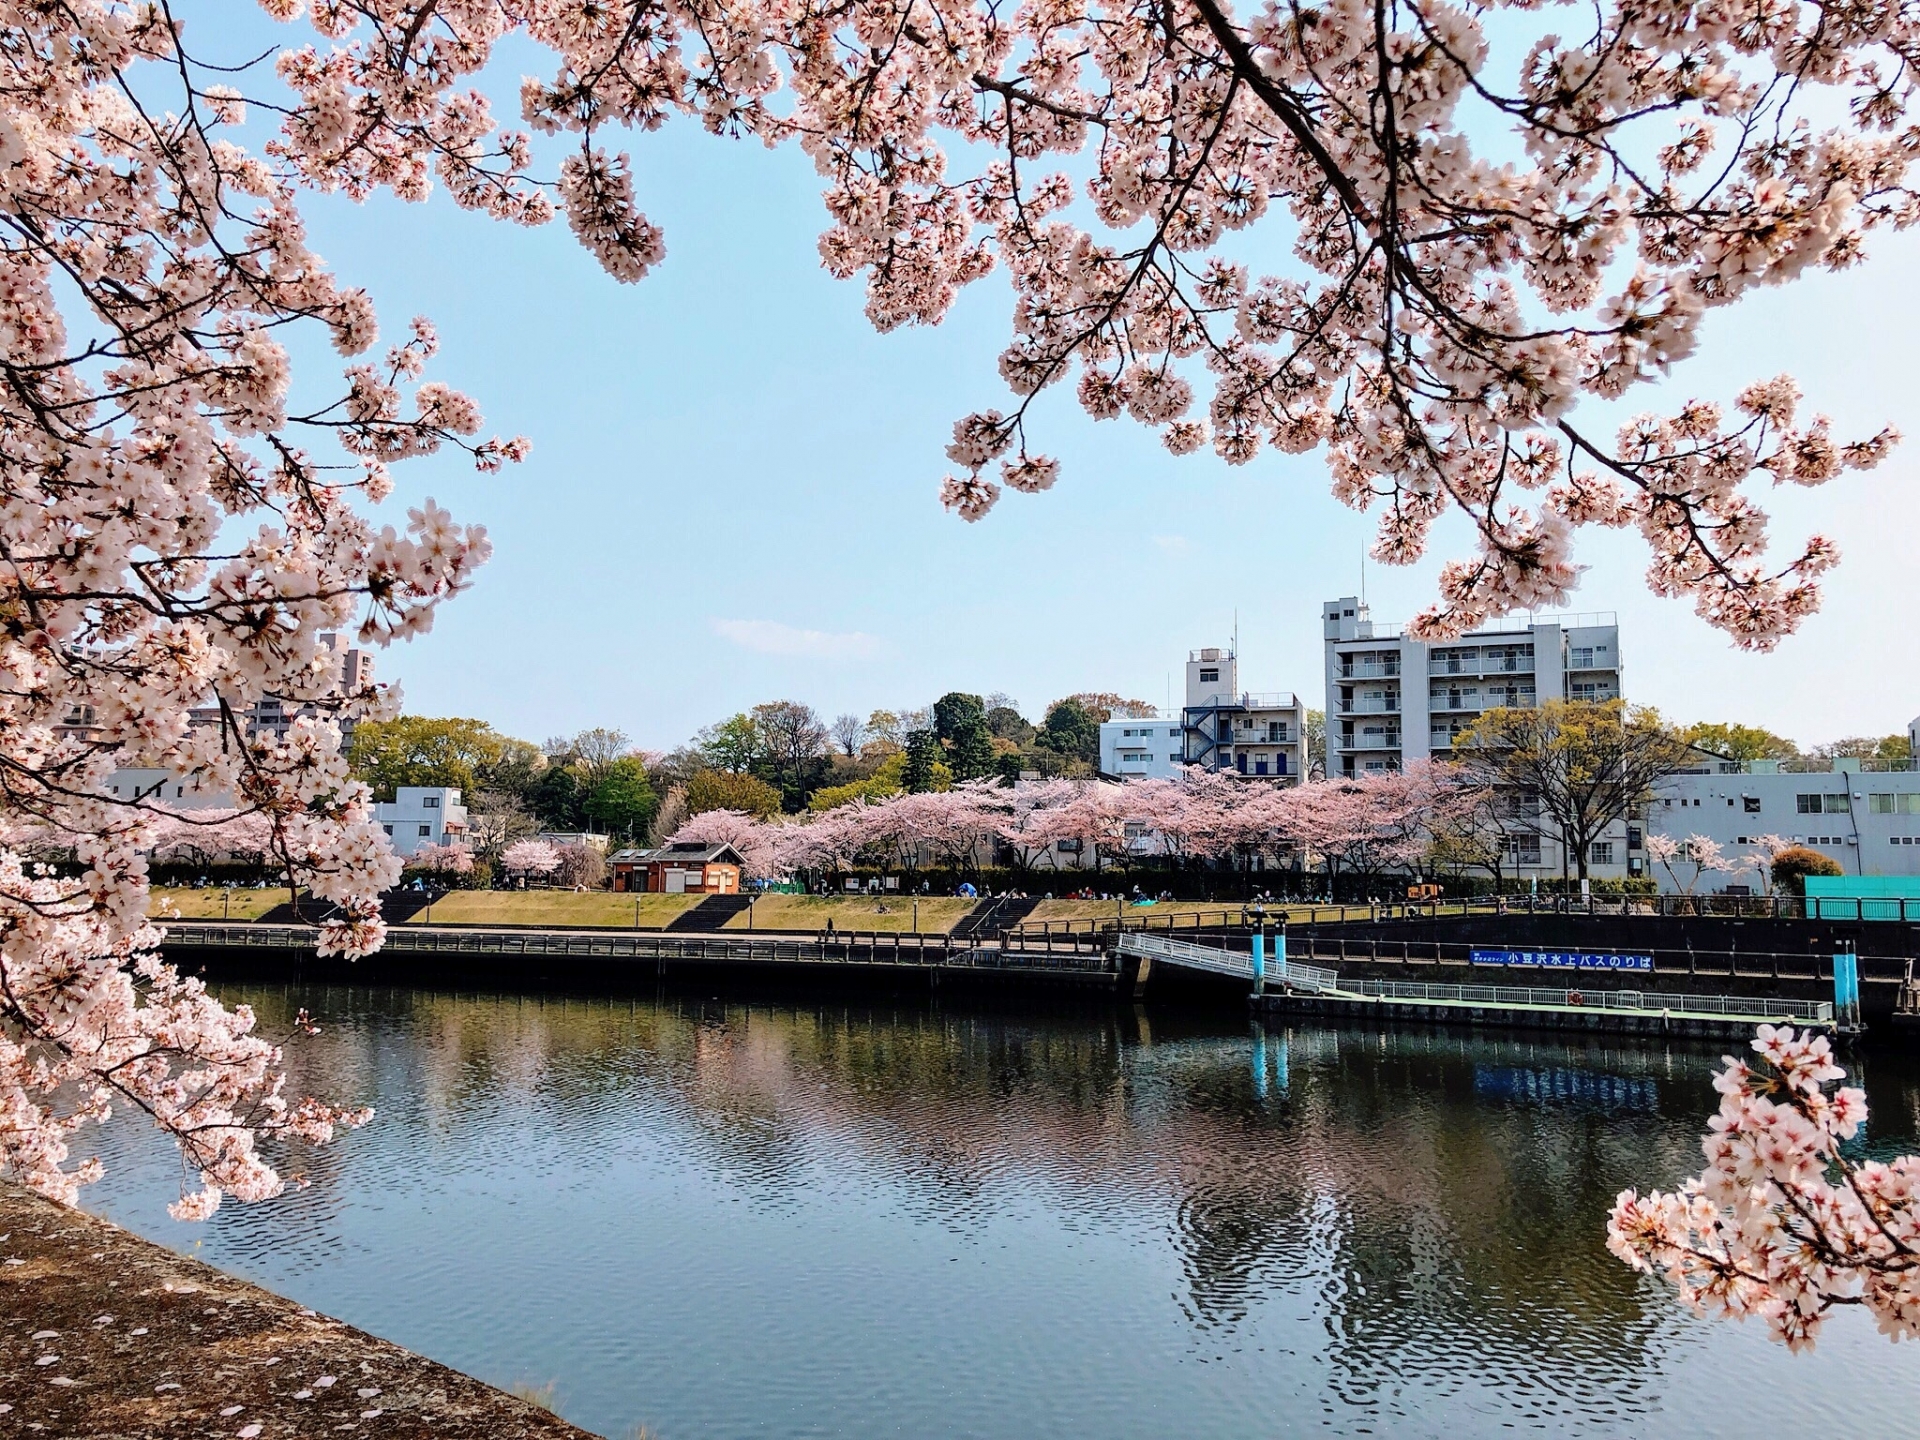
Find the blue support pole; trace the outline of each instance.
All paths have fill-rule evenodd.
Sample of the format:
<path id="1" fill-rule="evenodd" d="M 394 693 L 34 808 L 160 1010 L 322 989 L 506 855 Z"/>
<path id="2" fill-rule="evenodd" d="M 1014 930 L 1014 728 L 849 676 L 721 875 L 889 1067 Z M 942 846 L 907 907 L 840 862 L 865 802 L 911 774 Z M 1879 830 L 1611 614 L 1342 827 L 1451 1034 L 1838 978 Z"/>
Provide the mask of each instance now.
<path id="1" fill-rule="evenodd" d="M 1836 1022 L 1846 1028 L 1857 1028 L 1859 1023 L 1859 988 L 1857 956 L 1851 949 L 1833 954 Z"/>
<path id="2" fill-rule="evenodd" d="M 1264 1102 L 1268 1095 L 1268 1041 L 1264 1028 L 1256 1022 L 1253 1050 L 1253 1086 L 1256 1099 Z"/>
<path id="3" fill-rule="evenodd" d="M 1256 929 L 1252 937 L 1251 948 L 1251 959 L 1253 978 L 1253 994 L 1258 995 L 1264 994 L 1265 972 L 1265 936 L 1263 931 Z"/>

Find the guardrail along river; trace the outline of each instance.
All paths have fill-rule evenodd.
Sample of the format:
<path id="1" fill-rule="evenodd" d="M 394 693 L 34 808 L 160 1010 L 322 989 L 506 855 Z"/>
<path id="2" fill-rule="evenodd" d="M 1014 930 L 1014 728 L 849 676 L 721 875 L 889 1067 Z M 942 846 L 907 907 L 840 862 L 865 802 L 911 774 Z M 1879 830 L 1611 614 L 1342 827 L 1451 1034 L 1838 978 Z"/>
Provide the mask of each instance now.
<path id="1" fill-rule="evenodd" d="M 1920 1407 L 1920 1358 L 1844 1314 L 1810 1357 L 1789 1356 L 1754 1327 L 1699 1321 L 1604 1253 L 1603 1216 L 1619 1188 L 1669 1184 L 1698 1169 L 1718 1047 L 1303 1028 L 1256 1033 L 1232 1021 L 1071 1006 L 1035 1019 L 932 1002 L 902 1006 L 514 997 L 315 987 L 225 988 L 279 1034 L 303 1004 L 326 1028 L 295 1048 L 300 1084 L 380 1111 L 373 1125 L 307 1160 L 312 1186 L 269 1205 L 229 1205 L 201 1226 L 166 1219 L 179 1177 L 172 1151 L 129 1119 L 97 1137 L 110 1177 L 85 1193 L 88 1209 L 486 1380 L 545 1388 L 565 1417 L 611 1437 L 710 1440 L 738 1436 L 1223 1437 L 1322 1435 L 1695 1437 L 1762 1420 L 1766 1433 L 1907 1434 Z M 1869 1053 L 1870 1152 L 1915 1149 L 1920 1071 Z"/>

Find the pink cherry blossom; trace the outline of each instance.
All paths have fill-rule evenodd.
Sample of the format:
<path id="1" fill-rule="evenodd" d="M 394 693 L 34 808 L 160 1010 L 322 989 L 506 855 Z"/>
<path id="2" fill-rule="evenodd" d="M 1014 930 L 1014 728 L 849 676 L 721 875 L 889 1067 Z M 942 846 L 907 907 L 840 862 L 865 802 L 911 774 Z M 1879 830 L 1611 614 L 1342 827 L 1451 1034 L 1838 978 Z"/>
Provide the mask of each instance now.
<path id="1" fill-rule="evenodd" d="M 1757 1064 L 1729 1058 L 1714 1082 L 1722 1100 L 1702 1145 L 1708 1168 L 1674 1193 L 1622 1191 L 1608 1221 L 1608 1248 L 1631 1267 L 1664 1278 L 1695 1313 L 1741 1319 L 1757 1315 L 1791 1350 L 1810 1349 L 1827 1318 L 1838 1305 L 1864 1307 L 1884 1334 L 1896 1339 L 1920 1336 L 1920 1156 L 1884 1162 L 1857 1160 L 1844 1149 L 1868 1117 L 1864 1091 L 1834 1084 L 1845 1077 L 1825 1037 L 1762 1025 L 1753 1043 Z"/>

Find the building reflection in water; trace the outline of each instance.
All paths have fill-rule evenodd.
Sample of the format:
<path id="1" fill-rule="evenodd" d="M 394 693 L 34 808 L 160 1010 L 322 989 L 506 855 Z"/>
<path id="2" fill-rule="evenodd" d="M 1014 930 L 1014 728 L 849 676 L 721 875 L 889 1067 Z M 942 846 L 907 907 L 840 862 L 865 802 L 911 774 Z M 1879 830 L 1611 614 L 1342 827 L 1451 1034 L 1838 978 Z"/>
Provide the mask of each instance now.
<path id="1" fill-rule="evenodd" d="M 1719 1340 L 1604 1254 L 1603 1216 L 1620 1187 L 1671 1182 L 1695 1168 L 1715 1051 L 1428 1033 L 1251 1027 L 1091 1006 L 1026 1017 L 943 1005 L 765 1004 L 672 997 L 634 1001 L 282 988 L 237 990 L 273 1032 L 301 1005 L 329 1020 L 296 1057 L 302 1086 L 379 1108 L 375 1126 L 338 1147 L 302 1157 L 311 1186 L 277 1205 L 227 1208 L 203 1228 L 207 1256 L 360 1320 L 355 1305 L 452 1363 L 500 1364 L 490 1331 L 509 1321 L 584 1394 L 582 1422 L 607 1424 L 631 1369 L 557 1337 L 576 1321 L 598 1335 L 650 1325 L 698 1350 L 705 1298 L 689 1290 L 677 1317 L 657 1293 L 590 1298 L 611 1235 L 697 1261 L 714 1283 L 752 1286 L 748 1248 L 770 1231 L 829 1255 L 854 1233 L 856 1262 L 813 1299 L 819 1349 L 871 1291 L 916 1284 L 902 1255 L 934 1236 L 982 1259 L 977 1290 L 934 1284 L 954 1326 L 1011 1323 L 995 1302 L 1032 1277 L 993 1273 L 1001 1249 L 1060 1270 L 1059 1315 L 1021 1316 L 1064 1372 L 1088 1334 L 1169 1365 L 1219 1367 L 1186 1410 L 1190 1433 L 1234 1432 L 1239 1418 L 1285 1406 L 1295 1421 L 1346 1430 L 1454 1415 L 1451 1431 L 1633 1429 L 1656 1412 L 1669 1358 Z M 502 1207 L 544 1211 L 564 1233 L 540 1237 L 543 1285 L 597 1316 L 561 1315 L 550 1338 L 467 1266 L 450 1225 L 485 1230 Z M 113 1174 L 89 1203 L 158 1239 L 192 1244 L 159 1214 L 174 1172 L 145 1132 L 125 1126 L 102 1147 Z M 993 1421 L 994 1379 L 1048 1359 L 1003 1349 L 934 1356 L 973 1409 L 926 1412 L 936 1429 L 1024 1434 L 1014 1413 Z M 1883 1145 L 1910 1140 L 1920 1087 L 1892 1072 L 1874 1094 Z M 1110 1295 L 1068 1253 L 1087 1246 L 1114 1257 Z M 752 1413 L 692 1408 L 685 1423 L 752 1424 Z M 488 1258 L 512 1270 L 500 1247 L 537 1243 L 511 1227 Z M 436 1258 L 410 1282 L 413 1249 Z M 1044 1400 L 1011 1397 L 1029 1422 Z M 989 1374 L 954 1375 L 976 1353 Z"/>

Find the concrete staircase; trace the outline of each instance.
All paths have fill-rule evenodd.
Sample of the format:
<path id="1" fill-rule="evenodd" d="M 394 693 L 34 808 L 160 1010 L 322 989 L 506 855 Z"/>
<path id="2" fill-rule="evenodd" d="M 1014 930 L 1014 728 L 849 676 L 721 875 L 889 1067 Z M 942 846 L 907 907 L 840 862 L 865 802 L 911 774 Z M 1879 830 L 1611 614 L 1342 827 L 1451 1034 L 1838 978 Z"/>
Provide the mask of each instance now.
<path id="1" fill-rule="evenodd" d="M 1016 928 L 1040 903 L 1037 899 L 1003 897 L 978 904 L 958 922 L 950 933 L 954 939 L 965 939 L 999 934 Z"/>
<path id="2" fill-rule="evenodd" d="M 669 932 L 717 932 L 733 917 L 747 912 L 753 900 L 753 896 L 740 894 L 710 895 L 672 920 L 663 928 Z"/>

